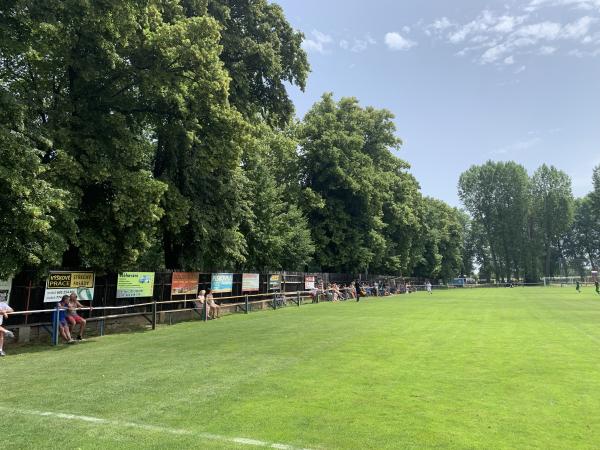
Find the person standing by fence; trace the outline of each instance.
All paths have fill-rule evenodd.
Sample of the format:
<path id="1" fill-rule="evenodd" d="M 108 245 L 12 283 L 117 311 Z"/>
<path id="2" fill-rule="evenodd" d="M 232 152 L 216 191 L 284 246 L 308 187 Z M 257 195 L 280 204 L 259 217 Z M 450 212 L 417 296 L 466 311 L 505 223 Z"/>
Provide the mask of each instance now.
<path id="1" fill-rule="evenodd" d="M 360 297 L 361 293 L 360 291 L 361 287 L 359 282 L 360 281 L 356 280 L 354 285 L 356 292 L 356 301 L 358 302 L 360 301 Z"/>
<path id="2" fill-rule="evenodd" d="M 3 327 L 3 319 L 8 318 L 8 313 L 12 313 L 13 309 L 5 302 L 0 302 L 0 357 L 6 356 L 5 352 L 3 351 L 4 337 L 14 338 L 14 334 L 9 330 Z"/>

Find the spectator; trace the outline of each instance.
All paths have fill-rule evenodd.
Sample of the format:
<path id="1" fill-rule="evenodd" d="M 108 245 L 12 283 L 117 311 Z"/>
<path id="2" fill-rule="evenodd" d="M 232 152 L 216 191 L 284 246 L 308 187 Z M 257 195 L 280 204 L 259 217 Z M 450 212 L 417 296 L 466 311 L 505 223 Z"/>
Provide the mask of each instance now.
<path id="1" fill-rule="evenodd" d="M 196 309 L 199 313 L 203 315 L 204 314 L 204 310 L 206 306 L 205 303 L 205 295 L 206 291 L 204 290 L 200 290 L 199 292 L 195 303 Z"/>
<path id="2" fill-rule="evenodd" d="M 220 307 L 219 305 L 215 303 L 212 292 L 212 289 L 208 289 L 206 292 L 206 300 L 205 300 L 208 310 L 208 314 L 209 318 L 214 319 L 219 318 L 220 316 Z"/>
<path id="3" fill-rule="evenodd" d="M 69 324 L 66 317 L 66 314 L 69 307 L 69 301 L 70 297 L 68 295 L 64 295 L 61 300 L 58 304 L 58 321 L 59 333 L 63 338 L 67 344 L 74 344 L 76 341 L 72 339 L 71 332 L 70 334 Z"/>
<path id="4" fill-rule="evenodd" d="M 354 284 L 354 285 L 356 292 L 356 301 L 359 302 L 360 300 L 361 293 L 360 290 L 361 289 L 360 284 L 358 280 L 356 280 Z"/>
<path id="5" fill-rule="evenodd" d="M 333 301 L 336 302 L 340 300 L 341 295 L 339 287 L 335 282 L 332 286 L 332 293 Z"/>
<path id="6" fill-rule="evenodd" d="M 72 292 L 69 297 L 68 302 L 68 308 L 66 314 L 67 321 L 69 322 L 70 331 L 71 335 L 74 332 L 75 324 L 79 324 L 79 333 L 77 336 L 77 341 L 84 341 L 84 333 L 87 321 L 77 314 L 77 310 L 85 307 L 77 299 L 77 294 L 74 292 Z M 90 306 L 90 310 L 92 309 Z"/>
<path id="7" fill-rule="evenodd" d="M 14 338 L 14 334 L 9 330 L 3 327 L 3 319 L 8 319 L 8 313 L 12 313 L 13 309 L 5 302 L 0 302 L 0 357 L 6 356 L 5 352 L 3 351 L 4 337 Z"/>

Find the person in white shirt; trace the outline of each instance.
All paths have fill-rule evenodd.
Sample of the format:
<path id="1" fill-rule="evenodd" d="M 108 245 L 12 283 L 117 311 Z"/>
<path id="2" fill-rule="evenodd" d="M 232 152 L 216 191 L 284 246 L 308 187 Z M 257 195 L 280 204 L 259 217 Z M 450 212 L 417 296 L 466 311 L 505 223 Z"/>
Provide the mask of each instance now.
<path id="1" fill-rule="evenodd" d="M 8 318 L 8 313 L 12 313 L 13 309 L 5 302 L 0 302 L 0 357 L 6 356 L 5 352 L 3 351 L 4 337 L 14 338 L 14 334 L 9 330 L 3 327 L 3 319 Z"/>
<path id="2" fill-rule="evenodd" d="M 212 292 L 212 289 L 208 289 L 206 293 L 206 303 L 209 309 L 208 312 L 208 316 L 213 319 L 219 318 L 220 316 L 220 307 L 214 300 Z"/>
<path id="3" fill-rule="evenodd" d="M 432 286 L 429 280 L 428 280 L 425 285 L 427 293 L 428 292 L 431 296 L 432 292 Z"/>

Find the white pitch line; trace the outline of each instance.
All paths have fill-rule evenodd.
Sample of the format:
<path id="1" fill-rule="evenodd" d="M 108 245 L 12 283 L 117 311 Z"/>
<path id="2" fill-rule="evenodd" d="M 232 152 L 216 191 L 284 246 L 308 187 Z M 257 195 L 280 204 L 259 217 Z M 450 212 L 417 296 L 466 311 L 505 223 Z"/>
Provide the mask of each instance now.
<path id="1" fill-rule="evenodd" d="M 32 410 L 27 410 L 2 406 L 0 404 L 0 411 L 16 414 L 62 419 L 75 420 L 95 424 L 139 429 L 164 433 L 175 435 L 185 435 L 196 436 L 206 440 L 211 440 L 258 447 L 264 447 L 282 450 L 311 450 L 306 448 L 299 448 L 286 444 L 274 443 L 253 439 L 238 437 L 230 437 L 201 432 L 195 432 L 190 430 L 143 424 L 131 422 L 111 420 L 102 418 L 56 412 L 52 412 Z"/>

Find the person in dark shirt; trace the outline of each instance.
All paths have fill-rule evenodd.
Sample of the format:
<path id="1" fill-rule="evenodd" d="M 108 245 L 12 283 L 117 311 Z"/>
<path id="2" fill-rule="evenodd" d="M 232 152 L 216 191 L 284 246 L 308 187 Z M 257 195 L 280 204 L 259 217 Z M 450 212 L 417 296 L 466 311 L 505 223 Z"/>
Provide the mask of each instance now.
<path id="1" fill-rule="evenodd" d="M 361 290 L 360 284 L 358 280 L 356 280 L 354 285 L 356 292 L 356 301 L 359 302 L 360 300 L 360 288 Z"/>

